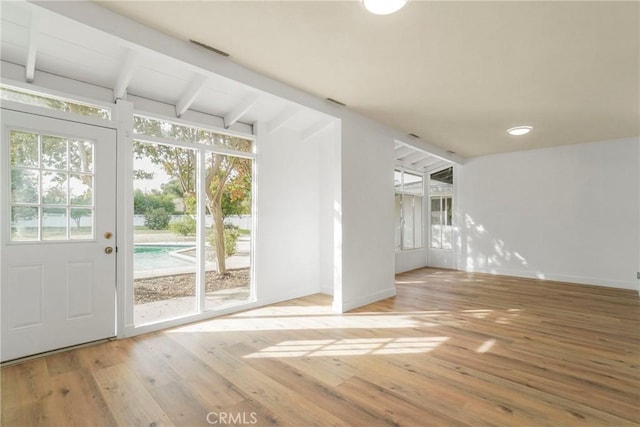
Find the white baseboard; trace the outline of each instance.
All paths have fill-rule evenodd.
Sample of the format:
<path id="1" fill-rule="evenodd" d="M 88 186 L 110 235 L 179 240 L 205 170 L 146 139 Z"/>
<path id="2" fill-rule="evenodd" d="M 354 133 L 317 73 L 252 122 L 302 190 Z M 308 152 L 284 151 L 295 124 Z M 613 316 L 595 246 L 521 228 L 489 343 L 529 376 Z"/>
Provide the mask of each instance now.
<path id="1" fill-rule="evenodd" d="M 312 295 L 323 292 L 322 290 L 317 287 L 308 287 L 310 288 L 298 289 L 285 292 L 279 292 L 279 293 L 262 297 L 259 294 L 256 303 L 257 301 L 258 306 L 268 305 L 290 300 L 307 296 Z"/>
<path id="2" fill-rule="evenodd" d="M 500 275 L 528 278 L 564 282 L 599 286 L 616 288 L 634 290 L 638 290 L 640 295 L 640 290 L 634 281 L 621 281 L 616 279 L 596 278 L 584 276 L 535 272 L 524 270 L 498 269 L 464 269 L 464 271 Z"/>
<path id="3" fill-rule="evenodd" d="M 381 291 L 355 299 L 347 301 L 343 301 L 342 308 L 343 313 L 365 305 L 373 303 L 396 295 L 396 290 L 395 286 L 394 286 L 385 290 Z"/>

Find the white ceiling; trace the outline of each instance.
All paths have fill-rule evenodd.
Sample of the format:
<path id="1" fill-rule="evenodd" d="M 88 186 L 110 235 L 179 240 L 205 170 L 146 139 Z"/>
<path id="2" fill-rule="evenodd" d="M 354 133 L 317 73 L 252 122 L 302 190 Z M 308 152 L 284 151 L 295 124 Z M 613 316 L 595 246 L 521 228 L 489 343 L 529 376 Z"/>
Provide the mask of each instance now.
<path id="1" fill-rule="evenodd" d="M 640 2 L 584 1 L 555 2 L 551 1 L 509 2 L 409 1 L 406 7 L 394 15 L 376 16 L 367 13 L 358 1 L 150 1 L 102 2 L 103 6 L 183 40 L 194 39 L 229 53 L 231 60 L 315 95 L 337 99 L 354 110 L 404 132 L 417 134 L 425 141 L 467 157 L 503 152 L 640 135 L 639 113 Z M 505 134 L 506 128 L 525 124 L 535 127 L 532 133 L 519 139 Z"/>

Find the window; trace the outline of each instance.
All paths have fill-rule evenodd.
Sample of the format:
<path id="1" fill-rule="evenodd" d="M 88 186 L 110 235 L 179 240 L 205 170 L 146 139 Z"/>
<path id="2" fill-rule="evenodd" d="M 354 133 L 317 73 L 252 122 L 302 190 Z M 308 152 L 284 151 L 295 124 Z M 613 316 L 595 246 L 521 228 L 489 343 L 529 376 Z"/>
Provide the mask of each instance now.
<path id="1" fill-rule="evenodd" d="M 105 119 L 111 119 L 111 114 L 110 109 L 82 103 L 48 95 L 33 92 L 28 90 L 6 86 L 7 85 L 0 85 L 0 99 L 10 101 L 46 108 L 59 111 L 69 112 L 80 115 Z"/>
<path id="2" fill-rule="evenodd" d="M 11 227 L 10 240 L 14 242 L 27 241 L 44 241 L 89 240 L 94 238 L 93 163 L 93 142 L 69 139 L 64 137 L 12 130 L 10 134 L 11 196 Z"/>
<path id="3" fill-rule="evenodd" d="M 453 210 L 452 201 L 452 194 L 453 178 L 452 167 L 435 173 L 430 175 L 430 210 L 431 232 L 431 248 L 446 250 L 451 250 L 453 247 L 453 238 L 452 215 Z"/>
<path id="4" fill-rule="evenodd" d="M 253 152 L 253 141 L 204 129 L 184 125 L 142 116 L 134 116 L 134 133 L 156 137 L 169 139 L 187 143 L 194 143 L 213 146 L 236 151 L 249 152 Z"/>
<path id="5" fill-rule="evenodd" d="M 418 249 L 422 247 L 423 199 L 424 189 L 423 176 L 398 170 L 394 172 L 395 200 L 395 239 L 396 251 Z"/>
<path id="6" fill-rule="evenodd" d="M 134 324 L 139 325 L 194 314 L 198 312 L 246 302 L 252 298 L 250 289 L 251 265 L 253 140 L 142 116 L 134 116 L 134 131 L 136 135 L 133 146 L 134 168 L 134 259 L 133 266 L 134 288 Z"/>

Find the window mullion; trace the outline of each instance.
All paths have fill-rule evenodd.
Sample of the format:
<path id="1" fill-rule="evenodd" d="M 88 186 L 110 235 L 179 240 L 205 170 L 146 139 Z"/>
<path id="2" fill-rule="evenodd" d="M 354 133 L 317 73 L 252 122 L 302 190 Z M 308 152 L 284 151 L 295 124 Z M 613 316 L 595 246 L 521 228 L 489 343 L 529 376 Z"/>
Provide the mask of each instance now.
<path id="1" fill-rule="evenodd" d="M 197 312 L 200 313 L 205 310 L 205 293 L 206 265 L 205 261 L 206 251 L 205 245 L 206 239 L 206 205 L 203 201 L 205 192 L 205 185 L 206 157 L 204 149 L 198 149 L 198 166 L 196 176 L 196 200 L 197 212 L 196 257 L 197 266 L 196 273 L 196 304 Z"/>

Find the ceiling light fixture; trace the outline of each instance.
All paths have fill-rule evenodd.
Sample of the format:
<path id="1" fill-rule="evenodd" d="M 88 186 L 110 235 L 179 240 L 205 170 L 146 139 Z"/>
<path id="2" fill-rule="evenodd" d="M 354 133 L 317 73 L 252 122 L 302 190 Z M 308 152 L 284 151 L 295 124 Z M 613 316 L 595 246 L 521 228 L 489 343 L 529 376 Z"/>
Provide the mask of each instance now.
<path id="1" fill-rule="evenodd" d="M 521 136 L 527 134 L 532 130 L 532 126 L 519 126 L 508 129 L 507 132 L 508 133 L 513 136 Z"/>
<path id="2" fill-rule="evenodd" d="M 364 7 L 370 12 L 377 15 L 387 15 L 396 12 L 402 8 L 407 2 L 407 0 L 362 0 Z"/>

